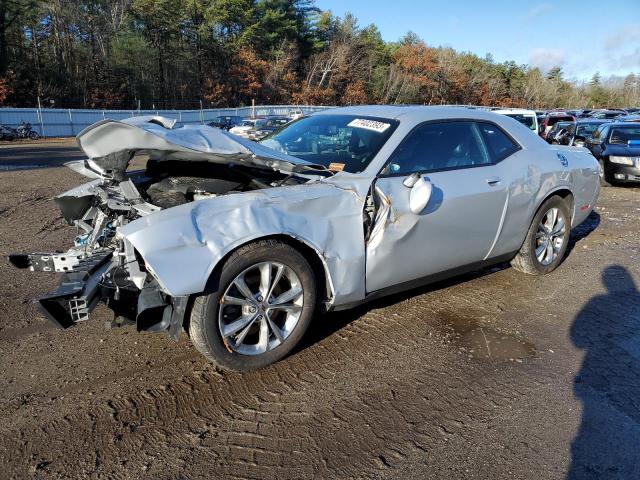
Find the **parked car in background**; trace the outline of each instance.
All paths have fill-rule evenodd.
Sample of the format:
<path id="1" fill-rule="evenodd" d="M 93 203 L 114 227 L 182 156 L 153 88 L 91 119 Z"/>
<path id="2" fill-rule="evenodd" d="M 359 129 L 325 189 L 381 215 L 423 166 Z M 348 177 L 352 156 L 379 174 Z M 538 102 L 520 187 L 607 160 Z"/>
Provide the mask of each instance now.
<path id="1" fill-rule="evenodd" d="M 640 125 L 630 122 L 608 122 L 599 126 L 587 140 L 586 146 L 598 161 L 600 166 L 600 176 L 602 185 L 608 186 L 615 183 L 640 182 Z"/>
<path id="2" fill-rule="evenodd" d="M 587 118 L 606 119 L 614 119 L 623 115 L 627 115 L 627 112 L 623 110 L 611 110 L 601 109 L 599 110 L 594 110 L 589 113 Z"/>
<path id="3" fill-rule="evenodd" d="M 249 138 L 256 141 L 261 139 L 281 128 L 293 120 L 289 117 L 285 116 L 272 116 L 262 120 L 261 120 L 255 124 L 254 130 L 249 132 Z"/>
<path id="4" fill-rule="evenodd" d="M 636 114 L 627 114 L 629 115 L 624 115 L 616 118 L 616 121 L 621 122 L 640 122 L 640 115 Z"/>
<path id="5" fill-rule="evenodd" d="M 575 124 L 575 122 L 569 121 L 560 121 L 555 123 L 551 129 L 548 132 L 545 139 L 549 144 L 559 144 L 562 137 L 566 135 L 567 130 L 570 126 Z"/>
<path id="6" fill-rule="evenodd" d="M 556 143 L 562 145 L 584 147 L 587 140 L 598 127 L 604 123 L 610 122 L 608 120 L 588 119 L 580 118 L 576 122 L 570 123 L 564 127 L 563 132 L 559 132 L 556 136 Z M 557 126 L 564 122 L 558 122 Z"/>
<path id="7" fill-rule="evenodd" d="M 577 118 L 562 111 L 555 111 L 553 112 L 549 112 L 545 117 L 540 127 L 540 136 L 544 139 L 546 139 L 548 133 L 556 123 L 561 121 L 570 122 L 575 122 Z"/>
<path id="8" fill-rule="evenodd" d="M 598 163 L 586 150 L 558 146 L 550 147 L 527 127 L 504 116 L 472 108 L 409 106 L 361 106 L 327 110 L 293 122 L 257 144 L 219 129 L 196 125 L 173 128 L 176 121 L 155 117 L 99 121 L 79 134 L 78 143 L 89 159 L 68 164 L 73 169 L 94 179 L 54 198 L 65 220 L 79 228 L 74 247 L 63 253 L 16 254 L 9 258 L 16 267 L 61 273 L 60 288 L 37 302 L 48 319 L 65 329 L 88 320 L 96 304 L 103 301 L 121 321 L 134 322 L 138 330 L 165 332 L 176 340 L 185 327 L 194 346 L 213 363 L 225 369 L 249 370 L 267 366 L 294 350 L 318 311 L 347 309 L 382 296 L 507 261 L 523 273 L 545 275 L 558 268 L 567 250 L 571 229 L 584 221 L 593 209 L 599 193 Z M 135 155 L 150 155 L 144 172 L 126 170 Z"/>
<path id="9" fill-rule="evenodd" d="M 242 117 L 238 116 L 218 116 L 211 122 L 207 124 L 210 126 L 220 128 L 226 130 L 228 130 L 238 125 L 243 121 Z"/>
<path id="10" fill-rule="evenodd" d="M 229 129 L 229 132 L 235 135 L 245 138 L 250 138 L 250 134 L 255 130 L 256 124 L 264 118 L 245 118 L 237 125 Z"/>
<path id="11" fill-rule="evenodd" d="M 304 117 L 304 112 L 299 108 L 297 108 L 289 111 L 289 115 L 288 115 L 291 120 L 296 120 L 300 118 Z"/>
<path id="12" fill-rule="evenodd" d="M 508 116 L 515 119 L 526 126 L 530 129 L 537 134 L 539 130 L 539 126 L 537 117 L 536 112 L 532 110 L 520 109 L 498 109 L 492 111 L 495 113 Z"/>

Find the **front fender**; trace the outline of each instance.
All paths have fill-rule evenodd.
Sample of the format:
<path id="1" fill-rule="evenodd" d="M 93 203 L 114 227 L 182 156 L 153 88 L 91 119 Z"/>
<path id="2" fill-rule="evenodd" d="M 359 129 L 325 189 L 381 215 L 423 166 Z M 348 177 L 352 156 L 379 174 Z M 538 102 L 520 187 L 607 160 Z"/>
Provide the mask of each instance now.
<path id="1" fill-rule="evenodd" d="M 335 292 L 335 304 L 364 299 L 364 238 L 362 220 L 363 200 L 353 191 L 322 183 L 311 185 L 284 187 L 234 194 L 198 201 L 175 207 L 141 218 L 122 227 L 119 233 L 132 243 L 143 258 L 148 269 L 167 293 L 172 296 L 197 294 L 203 291 L 216 265 L 229 253 L 244 244 L 265 237 L 284 234 L 299 239 L 320 254 Z"/>

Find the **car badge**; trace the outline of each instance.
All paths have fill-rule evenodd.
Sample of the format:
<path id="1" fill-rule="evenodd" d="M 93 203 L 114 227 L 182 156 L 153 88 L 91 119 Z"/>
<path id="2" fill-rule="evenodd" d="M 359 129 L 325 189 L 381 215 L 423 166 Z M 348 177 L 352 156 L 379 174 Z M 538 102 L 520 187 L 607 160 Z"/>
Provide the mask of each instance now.
<path id="1" fill-rule="evenodd" d="M 568 166 L 568 162 L 567 157 L 560 153 L 557 153 L 557 155 L 561 163 L 564 167 L 566 167 Z"/>

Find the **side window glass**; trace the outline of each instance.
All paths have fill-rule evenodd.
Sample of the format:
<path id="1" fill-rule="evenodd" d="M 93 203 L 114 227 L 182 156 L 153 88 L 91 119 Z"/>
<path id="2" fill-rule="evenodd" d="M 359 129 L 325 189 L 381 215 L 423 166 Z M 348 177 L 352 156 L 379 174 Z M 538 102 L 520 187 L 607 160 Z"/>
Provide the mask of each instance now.
<path id="1" fill-rule="evenodd" d="M 512 154 L 519 150 L 519 146 L 497 126 L 489 123 L 478 123 L 479 128 L 490 155 L 492 163 L 500 162 Z"/>
<path id="2" fill-rule="evenodd" d="M 482 140 L 478 127 L 474 122 L 458 121 L 454 122 L 430 123 L 419 126 L 408 135 L 392 156 L 385 171 L 386 174 L 409 174 L 415 172 L 424 172 L 486 165 L 492 163 L 489 154 Z"/>
<path id="3" fill-rule="evenodd" d="M 602 125 L 593 133 L 592 137 L 594 141 L 594 143 L 599 143 L 603 141 L 603 140 L 606 136 L 606 125 Z"/>

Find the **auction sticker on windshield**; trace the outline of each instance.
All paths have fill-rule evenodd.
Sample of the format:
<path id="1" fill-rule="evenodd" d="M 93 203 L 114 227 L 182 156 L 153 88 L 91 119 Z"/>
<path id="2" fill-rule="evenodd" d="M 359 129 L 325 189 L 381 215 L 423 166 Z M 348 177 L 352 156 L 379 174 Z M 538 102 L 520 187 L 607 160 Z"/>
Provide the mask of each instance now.
<path id="1" fill-rule="evenodd" d="M 354 119 L 346 126 L 365 129 L 375 131 L 379 133 L 383 132 L 390 127 L 389 123 L 366 119 Z"/>

